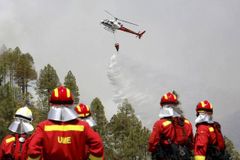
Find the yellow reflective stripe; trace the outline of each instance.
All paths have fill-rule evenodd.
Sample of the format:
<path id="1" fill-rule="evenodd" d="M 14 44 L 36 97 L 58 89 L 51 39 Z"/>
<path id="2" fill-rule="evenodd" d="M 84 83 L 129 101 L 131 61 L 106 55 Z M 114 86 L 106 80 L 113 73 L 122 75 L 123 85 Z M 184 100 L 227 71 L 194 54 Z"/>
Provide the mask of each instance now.
<path id="1" fill-rule="evenodd" d="M 212 132 L 214 132 L 214 128 L 213 127 L 209 127 L 209 131 Z"/>
<path id="2" fill-rule="evenodd" d="M 92 160 L 102 160 L 104 158 L 100 157 L 96 157 L 91 154 L 90 153 L 89 159 Z"/>
<path id="3" fill-rule="evenodd" d="M 200 102 L 202 107 L 204 108 L 206 104 L 205 105 L 204 101 L 202 101 Z"/>
<path id="4" fill-rule="evenodd" d="M 184 120 L 185 123 L 190 124 L 190 121 L 186 120 Z"/>
<path id="5" fill-rule="evenodd" d="M 58 90 L 58 88 L 55 88 L 54 91 L 55 98 L 56 97 L 60 96 L 59 95 Z"/>
<path id="6" fill-rule="evenodd" d="M 44 127 L 44 131 L 84 131 L 84 126 L 82 125 L 47 125 Z"/>
<path id="7" fill-rule="evenodd" d="M 70 90 L 67 88 L 66 92 L 67 90 L 67 98 L 71 97 L 70 96 Z"/>
<path id="8" fill-rule="evenodd" d="M 194 160 L 205 160 L 205 156 L 204 156 L 196 155 L 198 156 L 194 156 Z"/>
<path id="9" fill-rule="evenodd" d="M 174 100 L 176 100 L 177 99 L 175 94 L 173 94 Z"/>
<path id="10" fill-rule="evenodd" d="M 79 117 L 84 117 L 84 114 L 79 114 Z"/>
<path id="11" fill-rule="evenodd" d="M 166 121 L 164 122 L 163 123 L 164 128 L 165 127 L 172 123 L 171 121 Z"/>
<path id="12" fill-rule="evenodd" d="M 35 158 L 28 157 L 27 160 L 39 160 L 40 158 L 40 156 Z"/>
<path id="13" fill-rule="evenodd" d="M 86 105 L 87 111 L 91 110 L 88 108 L 90 107 Z"/>
<path id="14" fill-rule="evenodd" d="M 213 107 L 211 103 L 210 102 L 210 107 L 212 110 Z"/>
<path id="15" fill-rule="evenodd" d="M 164 96 L 165 99 L 168 99 L 168 97 L 166 93 Z"/>
<path id="16" fill-rule="evenodd" d="M 89 115 L 89 113 L 85 113 L 87 114 L 79 114 L 79 117 L 85 117 Z"/>
<path id="17" fill-rule="evenodd" d="M 9 143 L 15 141 L 15 137 L 11 137 L 11 138 L 6 139 L 6 143 Z"/>
<path id="18" fill-rule="evenodd" d="M 77 105 L 77 109 L 80 113 L 81 111 L 81 109 L 79 105 Z"/>

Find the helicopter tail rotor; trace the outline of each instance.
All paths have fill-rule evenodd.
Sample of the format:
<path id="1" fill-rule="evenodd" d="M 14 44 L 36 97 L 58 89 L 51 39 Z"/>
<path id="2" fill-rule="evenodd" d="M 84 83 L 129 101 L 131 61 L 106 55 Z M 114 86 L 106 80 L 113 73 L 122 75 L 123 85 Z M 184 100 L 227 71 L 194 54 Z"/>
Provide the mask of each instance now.
<path id="1" fill-rule="evenodd" d="M 139 32 L 137 36 L 140 40 L 142 36 L 146 31 L 142 31 L 144 32 Z"/>

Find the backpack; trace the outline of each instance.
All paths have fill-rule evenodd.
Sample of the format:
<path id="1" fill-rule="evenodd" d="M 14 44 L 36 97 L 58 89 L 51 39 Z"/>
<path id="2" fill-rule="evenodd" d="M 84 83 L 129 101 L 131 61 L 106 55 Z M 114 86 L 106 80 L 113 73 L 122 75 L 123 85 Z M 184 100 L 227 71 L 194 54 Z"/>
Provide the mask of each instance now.
<path id="1" fill-rule="evenodd" d="M 163 158 L 167 159 L 176 160 L 190 160 L 192 155 L 190 149 L 189 151 L 188 147 L 190 144 L 190 137 L 187 136 L 187 133 L 185 127 L 184 129 L 185 119 L 184 117 L 176 117 L 174 118 L 167 119 L 170 120 L 172 122 L 174 129 L 175 135 L 174 139 L 168 139 L 170 146 L 161 146 L 160 141 L 159 144 L 157 146 L 157 151 L 152 156 L 152 160 L 155 160 Z M 164 135 L 161 135 L 162 138 L 164 138 Z"/>
<path id="2" fill-rule="evenodd" d="M 216 137 L 217 145 L 220 151 L 224 151 L 225 149 L 225 144 L 224 139 L 221 132 L 221 127 L 219 123 L 218 122 L 214 122 L 213 125 L 214 131 L 216 135 Z"/>
<path id="3" fill-rule="evenodd" d="M 219 123 L 218 122 L 214 122 L 212 126 L 214 128 L 214 132 L 216 135 L 216 144 L 212 144 L 208 145 L 207 154 L 206 152 L 207 158 L 209 160 L 228 160 L 229 158 L 229 154 L 228 156 L 225 152 L 225 144 L 224 139 L 221 132 L 221 127 Z"/>

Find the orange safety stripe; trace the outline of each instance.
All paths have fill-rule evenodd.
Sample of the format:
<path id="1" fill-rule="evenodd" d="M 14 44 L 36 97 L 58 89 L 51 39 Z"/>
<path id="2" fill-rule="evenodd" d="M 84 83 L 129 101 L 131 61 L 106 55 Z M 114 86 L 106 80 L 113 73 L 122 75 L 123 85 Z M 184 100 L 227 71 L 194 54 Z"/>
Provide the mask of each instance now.
<path id="1" fill-rule="evenodd" d="M 55 88 L 54 91 L 54 95 L 55 97 L 59 97 L 59 95 L 58 88 Z"/>
<path id="2" fill-rule="evenodd" d="M 104 158 L 100 157 L 96 157 L 91 154 L 90 153 L 89 159 L 92 160 L 102 160 Z"/>
<path id="3" fill-rule="evenodd" d="M 84 131 L 84 126 L 82 125 L 48 125 L 44 126 L 44 131 L 80 131 L 80 132 Z"/>
<path id="4" fill-rule="evenodd" d="M 209 132 L 214 132 L 214 128 L 213 127 L 209 127 Z"/>
<path id="5" fill-rule="evenodd" d="M 67 87 L 66 92 L 67 90 L 67 98 L 71 97 L 70 96 L 70 91 Z"/>
<path id="6" fill-rule="evenodd" d="M 165 121 L 164 123 L 163 121 L 163 126 L 165 127 L 171 124 L 173 122 L 169 121 Z"/>
<path id="7" fill-rule="evenodd" d="M 6 139 L 6 143 L 14 142 L 15 141 L 15 137 L 11 137 L 11 138 Z"/>
<path id="8" fill-rule="evenodd" d="M 194 156 L 194 160 L 205 160 L 206 157 L 201 155 L 196 155 L 198 156 Z"/>

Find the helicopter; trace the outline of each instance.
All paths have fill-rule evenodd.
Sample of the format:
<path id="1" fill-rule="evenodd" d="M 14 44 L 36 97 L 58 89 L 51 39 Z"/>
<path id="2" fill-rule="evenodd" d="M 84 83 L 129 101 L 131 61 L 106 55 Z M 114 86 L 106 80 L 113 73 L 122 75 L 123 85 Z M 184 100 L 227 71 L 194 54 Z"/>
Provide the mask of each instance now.
<path id="1" fill-rule="evenodd" d="M 113 33 L 117 30 L 124 31 L 122 32 L 127 32 L 135 35 L 140 39 L 142 36 L 146 31 L 138 32 L 136 32 L 132 30 L 125 27 L 124 26 L 121 22 L 128 23 L 132 25 L 138 26 L 137 24 L 124 20 L 118 18 L 114 16 L 109 12 L 105 10 L 105 12 L 114 18 L 115 19 L 105 19 L 100 22 L 104 27 L 104 29 L 105 29 Z"/>

